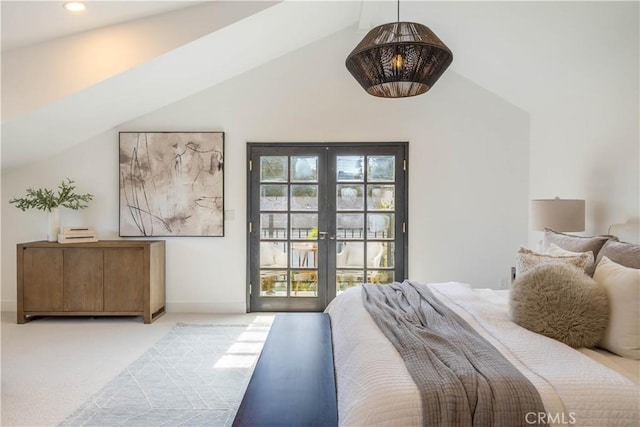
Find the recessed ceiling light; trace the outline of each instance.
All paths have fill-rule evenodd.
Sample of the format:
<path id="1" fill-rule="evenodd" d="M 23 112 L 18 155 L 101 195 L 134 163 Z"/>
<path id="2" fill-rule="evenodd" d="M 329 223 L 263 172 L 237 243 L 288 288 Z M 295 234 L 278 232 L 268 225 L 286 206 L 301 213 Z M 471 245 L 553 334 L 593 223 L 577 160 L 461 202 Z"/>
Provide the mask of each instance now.
<path id="1" fill-rule="evenodd" d="M 83 2 L 79 1 L 68 1 L 63 4 L 63 7 L 68 11 L 74 13 L 80 13 L 85 11 L 86 10 L 86 6 Z"/>

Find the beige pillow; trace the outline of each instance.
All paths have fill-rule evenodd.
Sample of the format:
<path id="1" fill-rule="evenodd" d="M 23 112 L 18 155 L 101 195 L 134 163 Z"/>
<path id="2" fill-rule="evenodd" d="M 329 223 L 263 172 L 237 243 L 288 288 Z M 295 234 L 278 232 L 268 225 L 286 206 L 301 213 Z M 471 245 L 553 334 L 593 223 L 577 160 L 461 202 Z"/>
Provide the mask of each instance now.
<path id="1" fill-rule="evenodd" d="M 588 237 L 571 235 L 555 231 L 547 228 L 544 233 L 543 242 L 543 249 L 547 251 L 551 244 L 555 244 L 563 249 L 576 252 L 586 252 L 591 251 L 596 260 L 598 256 L 598 253 L 605 243 L 609 239 L 618 240 L 615 236 L 608 235 L 592 236 Z M 593 265 L 586 269 L 586 273 L 592 276 L 596 265 Z"/>
<path id="2" fill-rule="evenodd" d="M 612 261 L 604 255 L 596 268 L 594 275 L 594 279 L 607 290 L 610 307 L 610 318 L 603 338 L 600 343 L 601 347 L 621 356 L 640 360 L 640 270 L 623 266 Z"/>
<path id="3" fill-rule="evenodd" d="M 606 290 L 580 269 L 568 264 L 560 263 L 546 263 L 531 269 L 514 281 L 510 294 L 510 311 L 513 322 L 536 333 L 555 339 L 575 348 L 592 347 L 600 342 L 608 322 L 608 306 Z"/>
<path id="4" fill-rule="evenodd" d="M 518 277 L 534 267 L 544 264 L 553 263 L 557 264 L 559 263 L 570 264 L 584 271 L 588 264 L 590 259 L 592 260 L 593 256 L 588 253 L 583 253 L 576 255 L 555 255 L 539 253 L 527 248 L 521 247 L 516 256 L 516 277 Z"/>
<path id="5" fill-rule="evenodd" d="M 586 253 L 589 258 L 585 271 L 590 270 L 588 269 L 595 270 L 595 259 L 592 251 L 580 252 L 576 252 L 567 250 L 560 247 L 555 244 L 551 243 L 548 248 L 546 252 L 547 254 L 557 256 L 578 256 Z"/>

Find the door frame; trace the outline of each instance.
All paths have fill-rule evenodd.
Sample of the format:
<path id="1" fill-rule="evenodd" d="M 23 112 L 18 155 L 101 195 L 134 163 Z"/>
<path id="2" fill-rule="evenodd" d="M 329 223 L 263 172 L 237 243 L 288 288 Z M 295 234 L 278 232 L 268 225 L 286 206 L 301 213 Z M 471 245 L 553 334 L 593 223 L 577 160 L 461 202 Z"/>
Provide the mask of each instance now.
<path id="1" fill-rule="evenodd" d="M 282 148 L 288 156 L 288 150 L 298 148 L 343 148 L 356 151 L 360 148 L 370 148 L 391 147 L 400 151 L 402 167 L 395 170 L 395 182 L 402 183 L 403 191 L 396 193 L 396 197 L 401 199 L 402 203 L 396 204 L 404 208 L 395 211 L 396 215 L 395 229 L 396 241 L 401 240 L 403 255 L 401 260 L 396 259 L 396 263 L 401 262 L 405 278 L 395 277 L 396 282 L 407 278 L 408 272 L 408 254 L 409 206 L 408 202 L 409 166 L 409 141 L 377 141 L 375 142 L 247 142 L 246 159 L 246 199 L 247 203 L 246 212 L 246 282 L 245 287 L 246 311 L 251 313 L 251 293 L 256 290 L 252 289 L 251 276 L 251 253 L 254 249 L 251 242 L 252 231 L 257 231 L 256 226 L 252 228 L 252 198 L 251 181 L 252 165 L 252 149 L 269 148 Z M 336 289 L 327 289 L 325 307 L 336 295 Z M 333 170 L 333 165 L 328 165 L 327 170 Z M 331 260 L 332 264 L 335 264 L 335 260 Z M 397 236 L 403 236 L 400 240 Z"/>

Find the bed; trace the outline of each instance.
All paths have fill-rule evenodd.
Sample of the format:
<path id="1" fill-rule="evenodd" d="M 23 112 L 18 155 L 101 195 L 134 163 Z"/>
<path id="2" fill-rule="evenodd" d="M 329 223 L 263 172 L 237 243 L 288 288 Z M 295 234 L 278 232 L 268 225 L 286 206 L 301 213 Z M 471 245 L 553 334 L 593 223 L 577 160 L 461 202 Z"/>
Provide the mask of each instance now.
<path id="1" fill-rule="evenodd" d="M 509 310 L 509 292 L 486 289 L 475 289 L 466 284 L 451 282 L 434 284 L 408 283 L 421 292 L 428 292 L 441 304 L 454 313 L 488 343 L 535 388 L 543 405 L 523 413 L 519 425 L 636 426 L 640 425 L 640 361 L 596 348 L 575 349 L 551 338 L 528 330 L 513 322 Z M 331 320 L 339 424 L 345 426 L 383 425 L 388 426 L 432 425 L 425 416 L 425 404 L 414 378 L 397 349 L 373 318 L 364 303 L 365 287 L 360 286 L 346 290 L 329 304 L 326 310 Z M 446 417 L 435 424 L 452 425 Z M 435 404 L 446 408 L 447 402 L 440 402 Z M 502 425 L 494 420 L 492 425 Z M 464 421 L 459 425 L 471 425 Z"/>

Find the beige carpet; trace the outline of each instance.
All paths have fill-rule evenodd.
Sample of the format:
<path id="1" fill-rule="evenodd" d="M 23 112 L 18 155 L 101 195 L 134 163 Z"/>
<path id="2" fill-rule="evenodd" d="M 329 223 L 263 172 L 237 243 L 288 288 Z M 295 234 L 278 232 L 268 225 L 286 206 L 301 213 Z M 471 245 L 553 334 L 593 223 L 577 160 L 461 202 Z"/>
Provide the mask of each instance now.
<path id="1" fill-rule="evenodd" d="M 15 324 L 15 313 L 6 312 L 2 315 L 1 356 L 2 389 L 0 425 L 5 426 L 51 426 L 59 424 L 168 333 L 178 322 L 206 324 L 246 324 L 272 322 L 273 314 L 224 315 L 168 313 L 150 325 L 144 325 L 140 317 L 108 318 L 46 318 L 19 325 Z"/>

